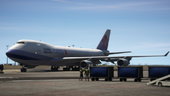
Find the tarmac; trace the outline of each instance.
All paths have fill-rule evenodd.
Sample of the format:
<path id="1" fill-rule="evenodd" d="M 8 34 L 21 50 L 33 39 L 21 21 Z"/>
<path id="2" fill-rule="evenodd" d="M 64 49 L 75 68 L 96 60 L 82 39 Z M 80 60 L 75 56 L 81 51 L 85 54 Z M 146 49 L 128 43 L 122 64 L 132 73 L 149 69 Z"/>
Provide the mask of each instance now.
<path id="1" fill-rule="evenodd" d="M 37 71 L 31 70 L 28 72 L 22 73 L 17 69 L 7 69 L 9 70 L 4 70 L 4 74 L 0 74 L 0 96 L 51 96 L 170 96 L 170 87 L 166 87 L 148 86 L 145 84 L 150 81 L 147 79 L 141 81 L 143 82 L 133 82 L 133 79 L 128 79 L 127 82 L 120 82 L 119 79 L 113 79 L 113 81 L 106 82 L 103 78 L 99 81 L 84 81 L 86 80 L 80 81 L 79 78 L 79 72 L 77 71 L 65 71 L 51 72 L 47 70 L 39 70 Z"/>

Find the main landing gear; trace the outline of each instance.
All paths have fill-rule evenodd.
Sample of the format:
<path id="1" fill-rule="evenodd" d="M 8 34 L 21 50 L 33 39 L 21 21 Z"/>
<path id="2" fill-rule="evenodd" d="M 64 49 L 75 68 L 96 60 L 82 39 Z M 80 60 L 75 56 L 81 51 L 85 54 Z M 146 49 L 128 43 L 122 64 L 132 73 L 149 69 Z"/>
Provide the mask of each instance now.
<path id="1" fill-rule="evenodd" d="M 51 71 L 58 71 L 58 68 L 60 67 L 56 66 L 51 66 Z"/>
<path id="2" fill-rule="evenodd" d="M 22 72 L 27 72 L 27 68 L 23 67 L 19 70 Z"/>

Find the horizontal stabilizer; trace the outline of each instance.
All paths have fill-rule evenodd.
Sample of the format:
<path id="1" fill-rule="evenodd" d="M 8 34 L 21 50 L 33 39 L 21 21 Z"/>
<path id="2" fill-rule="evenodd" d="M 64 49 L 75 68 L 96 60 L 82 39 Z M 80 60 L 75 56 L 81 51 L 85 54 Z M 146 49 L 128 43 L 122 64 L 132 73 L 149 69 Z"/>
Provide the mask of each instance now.
<path id="1" fill-rule="evenodd" d="M 131 51 L 125 51 L 121 52 L 109 52 L 109 56 L 111 54 L 118 54 L 127 53 L 131 53 Z"/>

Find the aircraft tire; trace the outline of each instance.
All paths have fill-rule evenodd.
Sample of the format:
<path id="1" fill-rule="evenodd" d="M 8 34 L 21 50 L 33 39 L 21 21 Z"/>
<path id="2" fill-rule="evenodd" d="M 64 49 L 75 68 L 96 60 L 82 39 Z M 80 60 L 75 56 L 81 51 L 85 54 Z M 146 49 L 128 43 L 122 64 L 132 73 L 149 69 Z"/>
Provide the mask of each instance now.
<path id="1" fill-rule="evenodd" d="M 160 81 L 158 84 L 158 87 L 162 87 L 162 83 Z"/>
<path id="2" fill-rule="evenodd" d="M 95 78 L 91 78 L 91 81 L 95 81 Z"/>
<path id="3" fill-rule="evenodd" d="M 21 68 L 21 72 L 27 72 L 27 69 L 25 68 Z"/>
<path id="4" fill-rule="evenodd" d="M 51 66 L 51 71 L 58 71 L 58 66 Z"/>
<path id="5" fill-rule="evenodd" d="M 96 78 L 96 81 L 99 81 L 99 78 Z"/>
<path id="6" fill-rule="evenodd" d="M 120 82 L 124 81 L 122 80 L 124 79 L 120 78 Z"/>

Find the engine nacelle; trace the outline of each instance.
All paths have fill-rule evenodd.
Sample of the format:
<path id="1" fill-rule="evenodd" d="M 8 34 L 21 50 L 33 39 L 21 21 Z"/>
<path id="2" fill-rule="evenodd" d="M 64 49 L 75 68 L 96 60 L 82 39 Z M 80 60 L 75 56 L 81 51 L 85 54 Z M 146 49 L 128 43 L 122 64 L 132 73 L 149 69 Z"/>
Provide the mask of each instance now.
<path id="1" fill-rule="evenodd" d="M 82 60 L 80 63 L 80 67 L 87 67 L 92 64 L 94 63 L 89 60 Z"/>
<path id="2" fill-rule="evenodd" d="M 130 63 L 130 61 L 126 59 L 122 58 L 123 59 L 119 59 L 117 62 L 118 66 L 128 66 Z"/>

